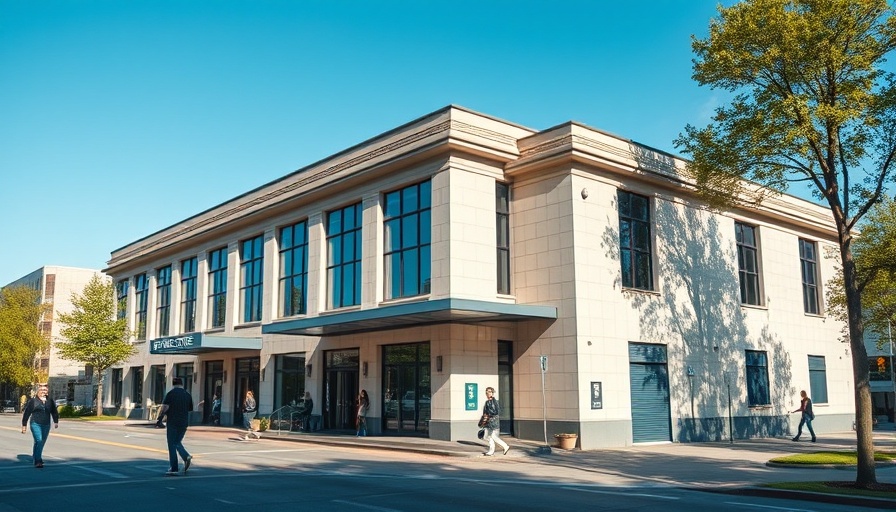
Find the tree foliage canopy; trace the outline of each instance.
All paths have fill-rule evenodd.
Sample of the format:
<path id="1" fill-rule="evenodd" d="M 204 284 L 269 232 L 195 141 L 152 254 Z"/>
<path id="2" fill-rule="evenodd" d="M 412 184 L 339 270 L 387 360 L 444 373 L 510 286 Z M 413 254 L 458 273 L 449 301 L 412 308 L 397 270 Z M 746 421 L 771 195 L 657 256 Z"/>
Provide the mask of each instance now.
<path id="1" fill-rule="evenodd" d="M 117 317 L 117 308 L 114 295 L 114 285 L 96 275 L 84 287 L 82 294 L 73 293 L 71 301 L 74 307 L 72 313 L 59 313 L 59 320 L 63 325 L 60 333 L 68 340 L 56 343 L 61 357 L 91 365 L 100 374 L 112 366 L 128 359 L 136 351 L 129 340 L 131 334 L 127 328 L 126 319 Z"/>
<path id="2" fill-rule="evenodd" d="M 730 104 L 717 109 L 711 125 L 700 129 L 689 125 L 675 143 L 693 158 L 689 169 L 706 193 L 704 197 L 714 205 L 761 201 L 768 194 L 784 191 L 792 181 L 810 182 L 813 193 L 833 206 L 848 230 L 869 209 L 887 182 L 892 181 L 896 139 L 896 90 L 893 75 L 881 69 L 886 55 L 896 47 L 896 22 L 885 0 L 755 0 L 720 9 L 720 18 L 712 20 L 708 39 L 694 39 L 694 78 L 701 84 L 736 93 Z M 760 186 L 755 190 L 743 177 Z"/>
<path id="3" fill-rule="evenodd" d="M 719 7 L 719 17 L 711 21 L 707 39 L 693 39 L 695 81 L 734 93 L 730 104 L 717 108 L 711 123 L 703 129 L 688 125 L 675 144 L 693 159 L 686 166 L 702 197 L 713 207 L 760 203 L 767 195 L 783 193 L 793 181 L 808 183 L 815 196 L 828 204 L 835 224 L 842 272 L 842 286 L 855 383 L 856 428 L 858 460 L 856 485 L 865 486 L 876 483 L 872 436 L 870 384 L 864 334 L 860 277 L 852 250 L 854 231 L 862 217 L 881 199 L 884 189 L 894 181 L 896 153 L 896 77 L 882 68 L 887 55 L 896 49 L 896 19 L 886 0 L 745 0 L 730 7 Z"/>
<path id="4" fill-rule="evenodd" d="M 856 261 L 859 289 L 862 294 L 862 307 L 866 326 L 879 336 L 879 346 L 886 341 L 891 329 L 896 323 L 896 199 L 886 198 L 881 202 L 873 207 L 863 221 L 860 234 L 853 243 L 853 251 Z M 846 320 L 846 303 L 842 284 L 843 280 L 842 271 L 830 283 L 827 295 L 828 306 L 832 315 L 842 320 Z"/>
<path id="5" fill-rule="evenodd" d="M 27 286 L 13 286 L 0 289 L 0 381 L 4 381 L 22 389 L 37 380 L 36 360 L 38 356 L 49 348 L 49 339 L 40 331 L 40 322 L 45 319 L 44 315 L 50 312 L 50 305 L 42 304 L 40 292 Z"/>

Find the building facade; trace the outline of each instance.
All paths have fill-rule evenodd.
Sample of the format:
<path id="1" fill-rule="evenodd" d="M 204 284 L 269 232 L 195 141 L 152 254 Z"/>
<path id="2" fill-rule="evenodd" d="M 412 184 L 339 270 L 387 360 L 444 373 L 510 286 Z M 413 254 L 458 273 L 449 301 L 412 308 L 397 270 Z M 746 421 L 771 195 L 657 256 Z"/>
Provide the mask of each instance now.
<path id="1" fill-rule="evenodd" d="M 41 321 L 40 330 L 50 339 L 50 349 L 45 353 L 40 355 L 39 370 L 40 380 L 47 383 L 49 389 L 48 396 L 56 400 L 64 400 L 79 405 L 90 405 L 92 401 L 92 370 L 86 369 L 83 363 L 60 358 L 56 343 L 64 340 L 60 332 L 62 326 L 57 320 L 59 313 L 70 313 L 74 310 L 71 300 L 73 294 L 81 294 L 84 288 L 94 275 L 101 275 L 100 270 L 60 266 L 44 266 L 4 286 L 25 286 L 39 291 L 42 303 L 52 305 L 52 315 Z"/>
<path id="2" fill-rule="evenodd" d="M 815 398 L 818 432 L 849 428 L 854 412 L 849 346 L 839 341 L 840 325 L 825 314 L 824 287 L 836 264 L 824 255 L 837 243 L 832 221 L 826 209 L 791 196 L 771 197 L 759 208 L 712 212 L 698 201 L 676 157 L 574 122 L 538 131 L 451 105 L 368 140 L 113 251 L 106 271 L 116 282 L 121 313 L 136 333 L 137 356 L 109 373 L 105 404 L 131 416 L 138 407 L 160 403 L 172 375 L 183 376 L 195 398 L 210 401 L 213 393 L 222 397 L 221 423 L 240 424 L 240 399 L 251 388 L 259 399 L 260 415 L 277 414 L 310 391 L 319 429 L 353 429 L 357 394 L 364 388 L 372 398 L 367 428 L 374 434 L 421 435 L 444 440 L 474 439 L 486 386 L 495 387 L 503 407 L 502 430 L 520 438 L 540 440 L 547 434 L 575 432 L 584 450 L 652 442 L 680 442 L 793 434 L 801 388 Z M 194 420 L 208 420 L 209 411 L 202 410 Z"/>

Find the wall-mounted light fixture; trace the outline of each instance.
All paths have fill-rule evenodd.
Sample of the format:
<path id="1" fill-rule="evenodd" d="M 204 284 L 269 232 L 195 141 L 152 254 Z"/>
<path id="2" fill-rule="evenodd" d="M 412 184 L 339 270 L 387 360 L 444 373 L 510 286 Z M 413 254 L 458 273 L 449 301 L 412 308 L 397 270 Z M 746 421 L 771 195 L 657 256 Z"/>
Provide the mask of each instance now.
<path id="1" fill-rule="evenodd" d="M 198 373 L 193 373 L 193 381 L 195 384 L 198 380 Z"/>
<path id="2" fill-rule="evenodd" d="M 309 363 L 305 366 L 307 378 L 312 376 L 312 365 L 313 364 Z"/>
<path id="3" fill-rule="evenodd" d="M 262 369 L 261 372 L 261 381 L 264 381 L 265 379 L 265 369 Z"/>
<path id="4" fill-rule="evenodd" d="M 440 355 L 436 357 L 436 371 L 438 372 L 442 372 L 443 366 L 443 357 Z"/>
<path id="5" fill-rule="evenodd" d="M 223 373 L 223 382 L 227 383 L 227 372 L 226 369 Z"/>
<path id="6" fill-rule="evenodd" d="M 368 361 L 367 363 L 366 361 L 362 363 L 362 373 L 364 377 L 367 377 L 368 375 Z"/>

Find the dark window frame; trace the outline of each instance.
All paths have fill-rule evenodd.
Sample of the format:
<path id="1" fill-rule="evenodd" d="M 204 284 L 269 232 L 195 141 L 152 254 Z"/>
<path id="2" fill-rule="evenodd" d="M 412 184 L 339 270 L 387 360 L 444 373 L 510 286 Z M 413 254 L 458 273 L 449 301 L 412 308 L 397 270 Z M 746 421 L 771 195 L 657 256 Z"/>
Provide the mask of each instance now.
<path id="1" fill-rule="evenodd" d="M 279 229 L 279 263 L 280 317 L 286 317 L 299 315 L 307 313 L 308 267 L 308 226 L 307 219 Z"/>
<path id="2" fill-rule="evenodd" d="M 757 227 L 741 222 L 735 222 L 735 234 L 737 250 L 739 285 L 741 303 L 747 305 L 762 306 L 761 274 L 759 248 L 758 231 Z"/>
<path id="3" fill-rule="evenodd" d="M 428 294 L 431 290 L 431 233 L 432 229 L 431 212 L 432 200 L 431 181 L 427 180 L 384 194 L 383 207 L 384 247 L 384 299 L 389 300 Z"/>
<path id="4" fill-rule="evenodd" d="M 651 210 L 652 206 L 649 197 L 618 189 L 617 193 L 619 224 L 619 249 L 621 280 L 622 287 L 632 289 L 651 291 L 655 291 L 653 260 L 653 248 Z"/>
<path id="5" fill-rule="evenodd" d="M 148 276 L 145 272 L 134 276 L 135 306 L 135 336 L 137 340 L 145 340 L 147 336 L 147 325 L 149 282 Z"/>
<path id="6" fill-rule="evenodd" d="M 172 268 L 170 264 L 156 269 L 156 313 L 157 335 L 161 337 L 170 335 L 171 288 L 172 278 Z"/>
<path id="7" fill-rule="evenodd" d="M 357 202 L 327 213 L 326 223 L 327 263 L 327 300 L 328 310 L 361 305 L 362 231 L 363 217 L 362 202 Z"/>
<path id="8" fill-rule="evenodd" d="M 821 311 L 818 278 L 818 256 L 817 243 L 800 238 L 798 243 L 799 247 L 800 262 L 803 298 L 804 312 L 813 315 L 819 315 Z"/>
<path id="9" fill-rule="evenodd" d="M 240 241 L 240 308 L 243 323 L 257 322 L 262 321 L 263 299 L 264 261 L 264 234 Z"/>
<path id="10" fill-rule="evenodd" d="M 228 261 L 228 250 L 226 246 L 209 252 L 208 257 L 208 285 L 209 289 L 208 300 L 208 308 L 209 328 L 224 328 L 227 316 L 226 307 L 227 283 Z"/>
<path id="11" fill-rule="evenodd" d="M 181 331 L 185 333 L 196 331 L 196 307 L 198 294 L 197 289 L 198 261 L 196 257 L 192 257 L 181 261 L 181 270 L 180 274 L 181 286 L 181 303 L 180 307 L 181 321 Z"/>
<path id="12" fill-rule="evenodd" d="M 508 183 L 496 182 L 496 240 L 497 272 L 497 293 L 506 295 L 511 293 L 510 245 L 510 187 Z"/>
<path id="13" fill-rule="evenodd" d="M 771 405 L 768 365 L 768 356 L 767 351 L 745 350 L 745 367 L 748 402 L 748 407 L 761 407 Z"/>

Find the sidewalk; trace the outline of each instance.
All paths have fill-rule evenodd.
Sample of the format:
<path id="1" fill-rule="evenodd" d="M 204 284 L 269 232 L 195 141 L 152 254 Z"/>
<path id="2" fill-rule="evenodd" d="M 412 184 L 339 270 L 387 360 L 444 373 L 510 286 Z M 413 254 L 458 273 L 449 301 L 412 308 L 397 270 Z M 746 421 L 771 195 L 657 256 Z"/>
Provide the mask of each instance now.
<path id="1" fill-rule="evenodd" d="M 797 442 L 781 438 L 756 439 L 709 443 L 669 443 L 584 451 L 578 449 L 569 451 L 553 447 L 547 454 L 543 443 L 504 438 L 512 447 L 507 456 L 483 457 L 485 442 L 450 442 L 417 437 L 383 436 L 355 437 L 353 433 L 336 433 L 326 432 L 302 433 L 266 431 L 261 440 L 308 443 L 320 446 L 340 446 L 362 449 L 398 451 L 468 459 L 472 463 L 480 462 L 492 464 L 496 472 L 519 475 L 519 466 L 503 464 L 503 462 L 526 463 L 525 475 L 530 478 L 555 480 L 560 478 L 570 482 L 601 486 L 680 487 L 711 492 L 760 495 L 833 503 L 850 503 L 886 509 L 896 509 L 896 494 L 890 499 L 845 497 L 774 490 L 758 486 L 773 482 L 832 481 L 851 481 L 855 479 L 855 467 L 792 467 L 768 465 L 769 459 L 802 452 L 855 450 L 855 433 L 851 431 L 819 436 L 817 443 Z M 896 431 L 876 429 L 874 433 L 875 450 L 896 452 Z M 896 464 L 878 464 L 876 474 L 878 482 L 896 484 Z M 195 426 L 190 430 L 211 431 L 232 430 L 225 427 Z"/>

